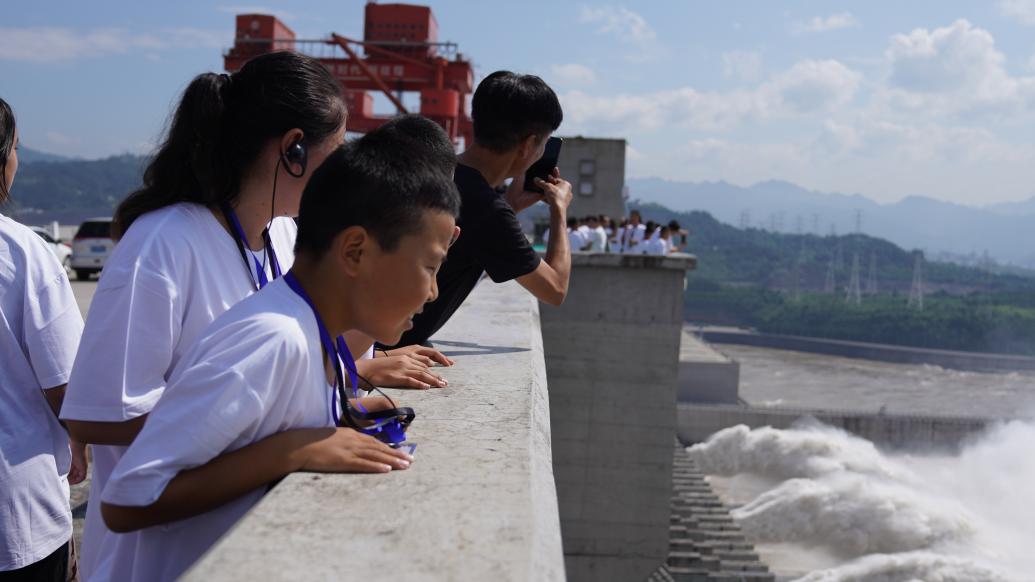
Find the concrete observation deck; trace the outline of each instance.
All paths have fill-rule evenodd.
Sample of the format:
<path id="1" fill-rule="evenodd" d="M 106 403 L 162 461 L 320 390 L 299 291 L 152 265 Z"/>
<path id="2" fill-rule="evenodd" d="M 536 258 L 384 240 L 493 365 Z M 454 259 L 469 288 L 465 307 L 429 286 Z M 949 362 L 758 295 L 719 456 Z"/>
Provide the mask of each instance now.
<path id="1" fill-rule="evenodd" d="M 295 473 L 283 481 L 186 575 L 186 579 L 222 581 L 368 579 L 546 581 L 566 579 L 558 507 L 552 463 L 550 411 L 538 307 L 532 296 L 515 283 L 497 285 L 486 282 L 479 285 L 456 315 L 436 336 L 435 345 L 456 361 L 455 367 L 439 369 L 449 382 L 449 388 L 424 391 L 391 390 L 389 394 L 415 409 L 418 415 L 409 432 L 409 440 L 418 444 L 412 468 L 383 475 L 356 475 Z"/>

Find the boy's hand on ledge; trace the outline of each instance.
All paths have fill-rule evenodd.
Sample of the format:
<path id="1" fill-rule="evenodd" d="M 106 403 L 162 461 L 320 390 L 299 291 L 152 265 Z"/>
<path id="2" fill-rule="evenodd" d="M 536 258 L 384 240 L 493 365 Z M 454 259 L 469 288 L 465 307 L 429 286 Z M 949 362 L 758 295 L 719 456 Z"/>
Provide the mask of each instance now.
<path id="1" fill-rule="evenodd" d="M 413 458 L 405 452 L 392 448 L 373 437 L 362 434 L 350 428 L 321 428 L 319 429 L 302 429 L 290 432 L 300 441 L 295 453 L 300 457 L 299 469 L 304 471 L 327 472 L 383 473 L 408 468 Z"/>
<path id="2" fill-rule="evenodd" d="M 455 362 L 447 357 L 437 349 L 420 345 L 412 345 L 384 351 L 388 356 L 398 356 L 407 355 L 416 358 L 427 366 L 431 366 L 436 363 L 443 366 L 452 366 Z"/>
<path id="3" fill-rule="evenodd" d="M 413 355 L 400 355 L 356 361 L 358 373 L 375 386 L 399 388 L 426 389 L 433 387 L 443 388 L 449 384 L 446 380 L 431 372 L 428 365 Z"/>

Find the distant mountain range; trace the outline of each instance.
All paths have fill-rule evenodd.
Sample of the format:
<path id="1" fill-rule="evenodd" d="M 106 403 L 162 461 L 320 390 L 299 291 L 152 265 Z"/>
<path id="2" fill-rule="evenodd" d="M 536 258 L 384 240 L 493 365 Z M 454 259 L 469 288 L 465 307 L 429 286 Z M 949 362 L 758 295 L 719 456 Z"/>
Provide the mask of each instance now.
<path id="1" fill-rule="evenodd" d="M 746 188 L 723 182 L 679 182 L 651 178 L 627 180 L 631 198 L 657 203 L 678 211 L 705 210 L 723 222 L 789 233 L 801 232 L 826 235 L 831 233 L 831 224 L 839 235 L 855 231 L 856 211 L 861 211 L 862 233 L 889 240 L 904 248 L 924 249 L 930 259 L 939 257 L 977 264 L 986 250 L 993 259 L 1031 268 L 1035 266 L 1035 198 L 1020 202 L 998 204 L 980 208 L 960 205 L 913 195 L 893 204 L 881 204 L 858 194 L 850 195 L 812 191 L 784 181 L 765 181 Z"/>
<path id="2" fill-rule="evenodd" d="M 84 160 L 64 157 L 19 147 L 19 170 L 12 188 L 11 201 L 1 211 L 27 224 L 46 224 L 55 220 L 63 224 L 77 224 L 87 218 L 111 215 L 114 208 L 127 194 L 139 187 L 146 158 L 132 155 L 116 156 L 99 160 Z"/>
<path id="3" fill-rule="evenodd" d="M 832 224 L 838 234 L 847 234 L 855 230 L 856 211 L 861 211 L 862 233 L 887 240 L 907 249 L 924 249 L 929 259 L 979 265 L 985 250 L 994 260 L 1035 269 L 1035 199 L 976 208 L 915 196 L 890 204 L 880 204 L 863 196 L 812 191 L 784 181 L 766 181 L 745 188 L 724 182 L 676 182 L 653 178 L 627 180 L 631 198 L 657 203 L 675 211 L 704 210 L 724 223 L 789 233 L 830 235 Z M 2 211 L 28 223 L 43 224 L 55 220 L 71 225 L 92 216 L 110 215 L 116 204 L 139 185 L 146 157 L 126 155 L 97 160 L 74 159 L 20 147 L 19 154 L 21 165 L 12 193 L 13 200 Z M 545 207 L 524 214 L 545 213 Z"/>
<path id="4" fill-rule="evenodd" d="M 44 152 L 20 145 L 18 151 L 19 163 L 24 164 L 38 162 L 52 162 L 69 161 L 73 159 L 65 156 Z"/>

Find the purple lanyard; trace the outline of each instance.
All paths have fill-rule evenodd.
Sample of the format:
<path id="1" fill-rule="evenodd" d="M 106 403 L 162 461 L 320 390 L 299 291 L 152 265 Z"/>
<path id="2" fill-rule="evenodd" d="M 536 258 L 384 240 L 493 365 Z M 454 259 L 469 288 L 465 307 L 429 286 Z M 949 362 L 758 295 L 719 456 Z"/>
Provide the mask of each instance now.
<path id="1" fill-rule="evenodd" d="M 230 224 L 234 232 L 236 242 L 247 267 L 248 263 L 248 254 L 245 249 L 250 249 L 245 233 L 233 208 L 225 204 L 222 208 L 224 216 Z M 269 233 L 268 228 L 263 231 L 264 247 L 270 258 L 271 268 L 274 280 L 282 275 Z M 251 258 L 254 263 L 256 276 L 258 283 L 255 289 L 260 290 L 270 282 L 262 265 L 252 254 Z"/>
<path id="2" fill-rule="evenodd" d="M 310 307 L 317 322 L 321 342 L 334 367 L 338 391 L 332 391 L 332 415 L 336 426 L 342 426 L 337 399 L 337 393 L 341 392 L 342 404 L 341 408 L 345 409 L 348 405 L 345 401 L 346 395 L 344 388 L 344 375 L 342 371 L 342 362 L 344 361 L 352 391 L 353 398 L 358 398 L 358 374 L 354 360 L 343 337 L 339 335 L 333 343 L 327 329 L 309 296 L 298 282 L 293 273 L 290 272 L 283 276 L 286 283 Z M 362 412 L 367 412 L 361 405 L 357 404 Z"/>

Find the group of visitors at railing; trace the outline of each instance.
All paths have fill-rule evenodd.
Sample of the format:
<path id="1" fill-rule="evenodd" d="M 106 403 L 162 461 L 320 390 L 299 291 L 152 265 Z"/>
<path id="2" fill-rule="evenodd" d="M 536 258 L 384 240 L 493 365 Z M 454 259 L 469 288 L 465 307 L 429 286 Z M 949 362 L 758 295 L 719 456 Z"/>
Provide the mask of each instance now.
<path id="1" fill-rule="evenodd" d="M 632 210 L 629 217 L 617 221 L 604 215 L 586 217 L 581 220 L 573 217 L 568 218 L 566 232 L 572 252 L 599 252 L 654 255 L 659 256 L 686 251 L 688 246 L 687 241 L 688 232 L 681 227 L 678 221 L 672 220 L 667 224 L 660 224 L 653 221 L 643 222 L 639 211 Z M 551 229 L 546 229 L 542 235 L 544 243 L 548 243 Z"/>
<path id="2" fill-rule="evenodd" d="M 496 282 L 515 280 L 543 302 L 559 306 L 567 294 L 571 260 L 567 237 L 550 242 L 542 259 L 525 237 L 515 214 L 541 200 L 548 205 L 553 229 L 564 229 L 572 191 L 557 169 L 533 180 L 541 192 L 526 192 L 520 178 L 502 195 L 495 191 L 510 179 L 524 176 L 563 119 L 557 95 L 538 77 L 499 71 L 481 81 L 471 101 L 474 141 L 458 157 L 444 128 L 421 116 L 399 116 L 360 138 L 344 144 L 348 114 L 340 85 L 318 60 L 292 52 L 274 52 L 254 58 L 233 74 L 204 73 L 188 84 L 164 138 L 144 173 L 142 186 L 119 204 L 113 222 L 119 241 L 103 270 L 84 324 L 65 271 L 33 231 L 0 214 L 0 579 L 63 581 L 72 577 L 77 563 L 83 580 L 176 580 L 284 476 L 295 470 L 382 473 L 410 467 L 405 431 L 418 412 L 371 391 L 377 386 L 428 388 L 447 385 L 432 367 L 455 364 L 427 341 L 450 318 L 485 273 Z M 0 204 L 8 198 L 16 175 L 18 137 L 13 110 L 0 99 Z M 68 485 L 85 479 L 88 461 L 94 465 L 81 549 L 74 553 Z M 349 536 L 369 528 L 356 523 Z"/>

